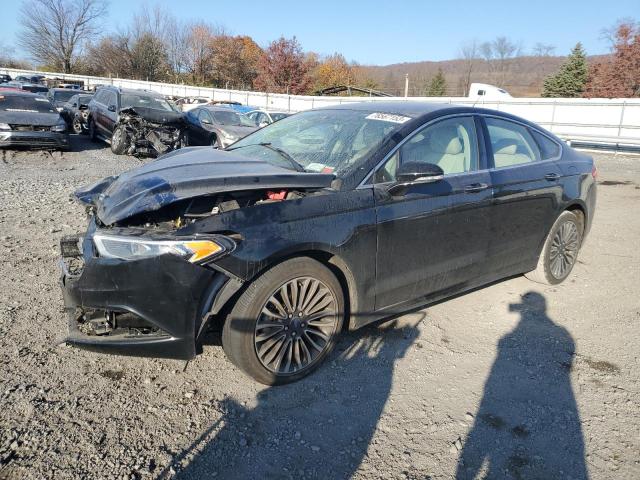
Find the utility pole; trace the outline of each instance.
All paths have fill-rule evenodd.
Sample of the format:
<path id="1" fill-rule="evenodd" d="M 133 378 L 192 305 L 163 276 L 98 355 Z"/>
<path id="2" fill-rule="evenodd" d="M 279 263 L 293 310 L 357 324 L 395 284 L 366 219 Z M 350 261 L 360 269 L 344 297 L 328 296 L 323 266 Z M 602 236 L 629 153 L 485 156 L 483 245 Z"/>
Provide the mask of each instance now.
<path id="1" fill-rule="evenodd" d="M 409 77 L 408 73 L 406 74 L 405 75 L 405 84 L 404 97 L 406 98 L 408 97 L 409 81 Z"/>

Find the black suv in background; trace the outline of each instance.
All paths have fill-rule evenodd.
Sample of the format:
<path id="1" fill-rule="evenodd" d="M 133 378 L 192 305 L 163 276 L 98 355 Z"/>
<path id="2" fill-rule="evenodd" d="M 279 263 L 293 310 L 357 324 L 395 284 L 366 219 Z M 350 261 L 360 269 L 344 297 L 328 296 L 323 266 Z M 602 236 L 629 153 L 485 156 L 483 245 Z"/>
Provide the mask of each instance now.
<path id="1" fill-rule="evenodd" d="M 112 151 L 116 154 L 138 154 L 155 156 L 180 147 L 183 143 L 184 125 L 183 114 L 179 112 L 160 94 L 146 90 L 128 89 L 109 86 L 99 88 L 89 104 L 88 132 L 92 140 L 102 139 L 110 143 Z"/>

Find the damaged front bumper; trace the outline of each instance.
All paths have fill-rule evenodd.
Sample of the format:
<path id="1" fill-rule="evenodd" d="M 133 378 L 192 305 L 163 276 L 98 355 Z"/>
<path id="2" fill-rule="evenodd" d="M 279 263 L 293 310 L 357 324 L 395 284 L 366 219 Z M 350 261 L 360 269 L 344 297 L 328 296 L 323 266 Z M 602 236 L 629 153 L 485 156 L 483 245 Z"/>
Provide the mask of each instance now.
<path id="1" fill-rule="evenodd" d="M 93 224 L 85 237 L 65 238 L 61 243 L 61 281 L 65 307 L 69 325 L 67 343 L 88 350 L 111 354 L 181 359 L 191 359 L 202 350 L 197 340 L 203 331 L 204 323 L 221 292 L 228 299 L 229 284 L 236 282 L 224 274 L 210 268 L 191 263 L 169 254 L 132 261 L 97 257 L 92 239 L 95 228 Z M 74 253 L 74 241 L 78 245 Z"/>

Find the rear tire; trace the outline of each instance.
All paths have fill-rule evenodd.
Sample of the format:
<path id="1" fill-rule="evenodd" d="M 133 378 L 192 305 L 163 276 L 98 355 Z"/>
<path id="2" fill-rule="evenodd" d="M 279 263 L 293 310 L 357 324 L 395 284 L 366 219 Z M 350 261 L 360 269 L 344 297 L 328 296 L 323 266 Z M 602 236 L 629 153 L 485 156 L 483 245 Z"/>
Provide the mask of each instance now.
<path id="1" fill-rule="evenodd" d="M 344 318 L 344 297 L 340 283 L 329 269 L 319 262 L 305 256 L 285 261 L 269 270 L 253 281 L 237 300 L 223 326 L 222 344 L 227 357 L 240 369 L 258 382 L 268 385 L 280 385 L 296 381 L 309 374 L 319 366 L 335 345 L 336 337 L 341 330 Z"/>
<path id="2" fill-rule="evenodd" d="M 117 155 L 121 155 L 125 153 L 127 149 L 128 145 L 127 133 L 123 127 L 119 126 L 114 129 L 111 140 L 111 151 Z"/>
<path id="3" fill-rule="evenodd" d="M 219 149 L 221 148 L 217 137 L 216 135 L 213 135 L 210 142 L 213 149 Z"/>
<path id="4" fill-rule="evenodd" d="M 576 262 L 582 240 L 583 228 L 581 218 L 569 211 L 564 211 L 556 220 L 549 232 L 543 246 L 536 269 L 525 274 L 528 279 L 541 284 L 554 285 L 563 282 L 569 275 Z"/>

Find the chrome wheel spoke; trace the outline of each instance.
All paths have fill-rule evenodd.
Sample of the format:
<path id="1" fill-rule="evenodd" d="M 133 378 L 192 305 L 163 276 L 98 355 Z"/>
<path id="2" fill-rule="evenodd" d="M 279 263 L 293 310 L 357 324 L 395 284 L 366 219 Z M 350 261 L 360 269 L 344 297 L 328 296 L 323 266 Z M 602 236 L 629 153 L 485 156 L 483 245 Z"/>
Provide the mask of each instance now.
<path id="1" fill-rule="evenodd" d="M 549 248 L 549 268 L 553 276 L 559 279 L 567 275 L 575 262 L 579 248 L 579 235 L 576 225 L 572 222 L 566 222 L 560 226 L 555 235 Z"/>
<path id="2" fill-rule="evenodd" d="M 292 374 L 308 368 L 318 360 L 328 347 L 336 331 L 339 319 L 336 300 L 331 290 L 323 282 L 311 277 L 300 277 L 291 280 L 275 289 L 263 307 L 255 326 L 254 343 L 257 356 L 262 365 L 273 373 L 285 375 Z"/>

